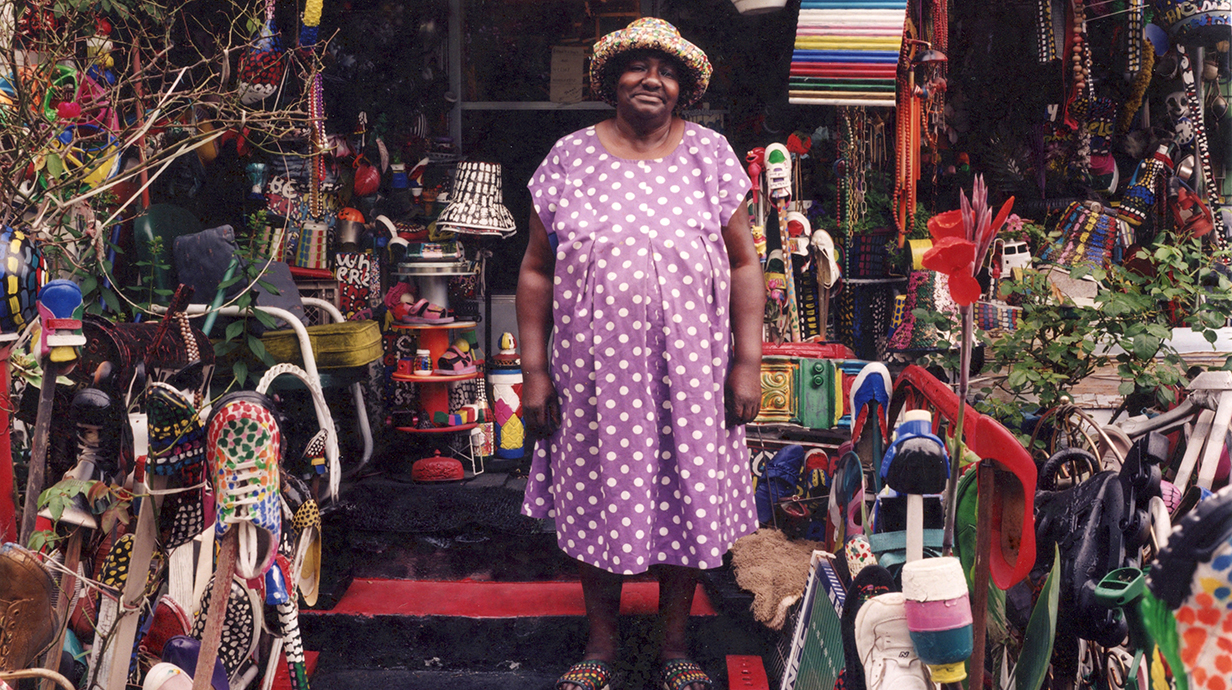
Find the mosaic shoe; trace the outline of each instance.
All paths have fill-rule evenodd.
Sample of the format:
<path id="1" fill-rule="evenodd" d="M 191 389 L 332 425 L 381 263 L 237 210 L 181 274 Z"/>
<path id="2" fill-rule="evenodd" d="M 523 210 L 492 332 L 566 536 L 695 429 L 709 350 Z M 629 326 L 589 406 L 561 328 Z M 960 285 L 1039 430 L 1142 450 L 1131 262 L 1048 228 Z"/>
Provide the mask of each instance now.
<path id="1" fill-rule="evenodd" d="M 282 455 L 282 438 L 279 420 L 273 402 L 264 395 L 250 391 L 239 391 L 224 396 L 214 407 L 208 420 L 206 452 L 215 496 L 217 537 L 221 538 L 229 529 L 239 529 L 239 547 L 236 562 L 236 572 L 241 578 L 252 579 L 261 576 L 274 560 L 281 531 L 281 505 L 279 499 L 279 465 Z"/>
<path id="2" fill-rule="evenodd" d="M 291 563 L 299 562 L 297 587 L 307 606 L 315 606 L 319 596 L 321 563 L 321 543 L 322 525 L 319 507 L 305 483 L 292 475 L 284 473 L 282 496 L 292 515 L 292 529 L 285 532 L 281 552 Z"/>
<path id="3" fill-rule="evenodd" d="M 166 496 L 159 511 L 159 526 L 160 542 L 168 553 L 198 537 L 207 527 L 204 493 L 201 488 L 176 491 Z M 199 485 L 204 479 L 204 469 L 202 464 L 182 468 L 182 483 L 187 486 Z"/>
<path id="4" fill-rule="evenodd" d="M 226 670 L 228 678 L 234 679 L 237 672 L 256 651 L 264 621 L 263 609 L 260 596 L 256 591 L 249 589 L 240 577 L 233 578 L 225 613 L 218 656 Z M 199 641 L 204 633 L 207 616 L 203 613 L 198 615 L 190 636 Z M 201 612 L 208 612 L 214 587 L 212 577 L 201 602 Z"/>
<path id="5" fill-rule="evenodd" d="M 1189 674 L 1189 687 L 1195 690 L 1213 690 L 1227 687 L 1232 678 L 1232 487 L 1225 487 L 1207 500 L 1201 502 L 1178 523 L 1150 571 L 1148 583 L 1153 593 L 1175 612 L 1175 623 L 1181 661 Z"/>
<path id="6" fill-rule="evenodd" d="M 146 410 L 149 417 L 149 470 L 154 475 L 175 475 L 184 468 L 202 463 L 205 458 L 205 430 L 197 411 L 187 396 L 180 390 L 161 382 L 151 382 L 146 392 Z"/>
<path id="7" fill-rule="evenodd" d="M 58 627 L 53 604 L 57 589 L 50 575 L 34 554 L 15 544 L 0 544 L 0 671 L 14 671 L 28 668 L 54 641 Z"/>
<path id="8" fill-rule="evenodd" d="M 197 662 L 200 651 L 200 641 L 188 635 L 172 637 L 164 646 L 162 656 L 162 661 L 172 664 L 191 675 L 196 671 Z M 229 686 L 226 669 L 221 658 L 216 658 L 210 684 L 211 690 L 229 690 Z M 212 588 L 206 592 L 208 597 Z"/>
<path id="9" fill-rule="evenodd" d="M 85 312 L 80 288 L 70 280 L 58 279 L 49 282 L 40 289 L 37 304 L 41 327 L 40 334 L 40 357 L 50 357 L 53 362 L 61 363 L 73 361 L 77 357 L 74 348 L 85 346 L 86 340 L 82 331 L 82 317 Z"/>

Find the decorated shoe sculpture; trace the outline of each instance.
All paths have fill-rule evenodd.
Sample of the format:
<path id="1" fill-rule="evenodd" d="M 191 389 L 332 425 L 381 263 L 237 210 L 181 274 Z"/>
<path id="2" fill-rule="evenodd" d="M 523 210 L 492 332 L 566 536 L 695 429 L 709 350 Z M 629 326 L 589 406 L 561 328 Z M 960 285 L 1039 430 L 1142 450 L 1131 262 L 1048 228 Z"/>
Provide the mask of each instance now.
<path id="1" fill-rule="evenodd" d="M 38 297 L 38 312 L 41 326 L 40 337 L 40 357 L 50 357 L 52 362 L 61 363 L 71 362 L 77 358 L 75 349 L 86 345 L 86 340 L 82 332 L 82 319 L 84 308 L 80 288 L 70 280 L 58 279 L 49 282 L 40 289 Z"/>
<path id="2" fill-rule="evenodd" d="M 1148 585 L 1151 591 L 1174 615 L 1157 617 L 1156 625 L 1174 626 L 1174 630 L 1152 630 L 1153 637 L 1176 640 L 1181 664 L 1188 674 L 1189 688 L 1196 690 L 1212 690 L 1226 686 L 1229 681 L 1229 651 L 1232 647 L 1232 509 L 1232 487 L 1225 487 L 1198 505 L 1180 521 L 1149 572 Z"/>
<path id="3" fill-rule="evenodd" d="M 236 673 L 247 659 L 255 652 L 264 623 L 264 612 L 260 596 L 246 585 L 241 578 L 235 577 L 232 582 L 223 623 L 222 636 L 218 651 L 218 657 L 226 670 L 228 678 L 235 679 Z M 195 639 L 200 640 L 204 632 L 207 617 L 201 614 L 196 620 L 191 635 Z M 213 588 L 213 577 L 202 600 L 201 611 L 208 611 Z"/>
<path id="4" fill-rule="evenodd" d="M 78 449 L 78 462 L 63 478 L 69 481 L 110 481 L 119 471 L 120 442 L 122 411 L 118 402 L 99 388 L 85 388 L 75 393 L 70 406 L 69 415 L 75 423 Z M 92 529 L 98 526 L 85 494 L 78 493 L 73 498 L 72 504 L 64 508 L 57 519 L 49 507 L 40 511 L 40 516 L 64 523 L 86 527 Z"/>
<path id="5" fill-rule="evenodd" d="M 205 432 L 204 425 L 189 397 L 180 390 L 165 383 L 151 381 L 146 390 L 146 411 L 149 416 L 149 470 L 154 475 L 175 475 L 187 467 L 203 463 L 205 459 Z"/>
<path id="6" fill-rule="evenodd" d="M 286 69 L 285 59 L 274 14 L 275 3 L 271 0 L 267 0 L 265 18 L 249 46 L 241 57 L 239 69 L 239 92 L 241 103 L 250 106 L 258 104 L 270 97 L 277 91 Z"/>
<path id="7" fill-rule="evenodd" d="M 238 391 L 223 396 L 213 408 L 206 425 L 207 431 L 206 453 L 216 502 L 216 533 L 220 538 L 230 529 L 239 529 L 239 548 L 236 560 L 236 572 L 243 579 L 260 577 L 273 562 L 281 532 L 281 507 L 279 497 L 279 467 L 282 455 L 281 425 L 273 401 L 261 394 L 251 391 Z"/>
<path id="8" fill-rule="evenodd" d="M 33 553 L 13 543 L 0 544 L 0 671 L 14 671 L 28 668 L 54 641 L 59 623 L 56 619 L 53 603 L 56 595 L 55 586 L 51 576 Z"/>
<path id="9" fill-rule="evenodd" d="M 865 685 L 868 690 L 931 690 L 932 686 L 924 666 L 913 645 L 907 621 L 904 594 L 900 592 L 891 592 L 873 597 L 861 606 L 855 621 L 856 644 L 864 671 Z"/>
<path id="10" fill-rule="evenodd" d="M 38 315 L 36 299 L 44 274 L 44 263 L 41 249 L 26 233 L 4 226 L 0 231 L 0 273 L 4 277 L 3 288 L 3 299 L 0 303 L 0 342 L 16 340 L 21 330 Z"/>
<path id="11" fill-rule="evenodd" d="M 321 560 L 321 537 L 322 525 L 319 508 L 307 486 L 300 480 L 292 475 L 283 473 L 282 498 L 292 514 L 292 529 L 284 531 L 280 552 L 293 565 L 299 563 L 297 586 L 307 606 L 315 606 L 319 595 Z"/>

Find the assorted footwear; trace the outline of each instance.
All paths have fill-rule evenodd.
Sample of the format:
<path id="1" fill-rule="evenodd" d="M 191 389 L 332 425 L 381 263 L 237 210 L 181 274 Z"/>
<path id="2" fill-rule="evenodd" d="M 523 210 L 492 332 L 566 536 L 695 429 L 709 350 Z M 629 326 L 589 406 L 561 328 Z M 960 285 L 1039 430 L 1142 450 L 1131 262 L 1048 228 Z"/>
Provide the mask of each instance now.
<path id="1" fill-rule="evenodd" d="M 216 504 L 215 532 L 220 539 L 230 529 L 239 529 L 239 550 L 236 561 L 236 571 L 241 578 L 250 579 L 262 576 L 273 562 L 281 532 L 282 513 L 279 495 L 282 442 L 281 426 L 272 399 L 253 391 L 237 391 L 224 396 L 214 405 L 207 423 L 207 453 Z"/>

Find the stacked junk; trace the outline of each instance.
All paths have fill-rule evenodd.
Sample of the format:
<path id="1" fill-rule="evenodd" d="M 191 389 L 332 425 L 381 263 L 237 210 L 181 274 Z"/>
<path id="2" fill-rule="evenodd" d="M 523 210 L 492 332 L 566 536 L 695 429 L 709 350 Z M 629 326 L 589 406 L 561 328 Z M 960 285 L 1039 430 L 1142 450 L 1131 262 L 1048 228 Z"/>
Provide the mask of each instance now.
<path id="1" fill-rule="evenodd" d="M 20 331 L 37 317 L 42 329 L 31 347 L 42 363 L 42 385 L 28 387 L 19 416 L 32 428 L 26 500 L 19 526 L 11 496 L 0 496 L 0 687 L 120 689 L 130 685 L 167 689 L 253 687 L 271 688 L 276 675 L 299 690 L 309 687 L 298 623 L 299 605 L 317 603 L 321 560 L 321 519 L 317 501 L 337 494 L 338 467 L 309 481 L 328 441 L 319 434 L 307 444 L 302 457 L 289 457 L 283 416 L 268 390 L 276 376 L 306 377 L 296 365 L 278 364 L 252 390 L 229 392 L 206 407 L 215 354 L 209 340 L 183 314 L 189 291 L 181 286 L 163 319 L 136 324 L 118 324 L 84 315 L 81 293 L 74 283 L 57 279 L 42 285 L 42 257 L 21 233 L 9 230 L 5 247 L 23 242 L 32 247 L 19 270 L 8 263 L 6 314 L 0 315 L 5 365 Z M 0 449 L 9 454 L 7 409 Z"/>
<path id="2" fill-rule="evenodd" d="M 732 547 L 737 582 L 754 593 L 753 617 L 783 633 L 768 668 L 779 690 L 818 688 L 958 688 L 982 677 L 986 687 L 1019 690 L 1047 688 L 1225 688 L 1232 677 L 1232 499 L 1226 443 L 1232 414 L 1232 372 L 1205 372 L 1195 377 L 1180 404 L 1168 413 L 1103 425 L 1074 405 L 1057 408 L 1039 419 L 1033 454 L 1001 423 L 964 405 L 949 386 L 914 364 L 892 377 L 883 363 L 867 363 L 845 394 L 852 435 L 834 454 L 822 447 L 788 444 L 769 455 L 757 481 L 756 500 L 763 529 Z M 802 591 L 783 584 L 773 565 L 804 559 L 811 563 Z"/>

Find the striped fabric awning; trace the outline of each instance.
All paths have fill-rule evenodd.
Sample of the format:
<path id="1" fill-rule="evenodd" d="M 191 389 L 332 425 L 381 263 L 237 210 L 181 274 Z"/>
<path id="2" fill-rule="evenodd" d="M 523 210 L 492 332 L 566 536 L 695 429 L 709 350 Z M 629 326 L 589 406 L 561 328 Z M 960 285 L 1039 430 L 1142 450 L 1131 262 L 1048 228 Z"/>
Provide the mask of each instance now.
<path id="1" fill-rule="evenodd" d="M 906 14 L 906 0 L 802 0 L 789 77 L 789 102 L 795 104 L 852 105 L 895 107 L 895 79 Z"/>

